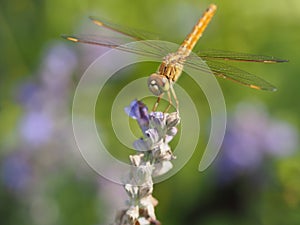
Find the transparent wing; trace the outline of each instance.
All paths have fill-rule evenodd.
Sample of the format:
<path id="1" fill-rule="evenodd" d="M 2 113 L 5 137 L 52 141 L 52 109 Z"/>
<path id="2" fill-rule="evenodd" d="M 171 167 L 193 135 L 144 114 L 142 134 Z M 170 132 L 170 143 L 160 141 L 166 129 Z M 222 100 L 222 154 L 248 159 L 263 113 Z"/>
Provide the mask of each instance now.
<path id="1" fill-rule="evenodd" d="M 89 19 L 94 23 L 99 26 L 113 31 L 131 38 L 136 41 L 143 40 L 154 40 L 158 39 L 158 36 L 155 34 L 141 30 L 136 29 L 127 27 L 122 25 L 115 24 L 106 20 L 90 16 Z"/>
<path id="2" fill-rule="evenodd" d="M 253 54 L 242 53 L 230 51 L 216 50 L 206 50 L 204 51 L 200 51 L 196 53 L 196 54 L 204 60 L 227 60 L 236 61 L 251 62 L 270 63 L 276 63 L 287 62 L 288 60 L 281 59 L 270 56 L 266 56 Z"/>
<path id="3" fill-rule="evenodd" d="M 276 87 L 261 78 L 258 77 L 252 74 L 238 68 L 220 62 L 212 61 L 209 60 L 205 61 L 208 67 L 205 66 L 203 62 L 200 61 L 195 59 L 191 59 L 191 60 L 186 62 L 186 65 L 199 70 L 207 73 L 211 72 L 216 76 L 225 79 L 231 80 L 238 83 L 249 87 L 252 88 L 260 90 L 272 91 L 276 91 Z"/>
<path id="4" fill-rule="evenodd" d="M 129 40 L 122 38 L 109 37 L 96 35 L 62 35 L 60 36 L 70 41 L 75 42 L 90 44 L 102 46 L 104 47 L 115 48 L 121 45 L 128 43 L 131 40 Z"/>
<path id="5" fill-rule="evenodd" d="M 136 47 L 132 46 L 126 46 L 125 44 L 130 42 L 130 41 L 123 38 L 106 37 L 102 36 L 88 35 L 62 35 L 62 37 L 70 41 L 88 44 L 96 45 L 111 48 L 116 48 L 123 51 L 129 52 L 140 55 L 158 58 L 161 59 L 166 55 L 167 49 L 164 50 L 163 46 L 155 45 L 153 43 L 143 42 L 139 42 Z"/>
<path id="6" fill-rule="evenodd" d="M 133 41 L 141 41 L 145 40 L 156 39 L 156 35 L 151 33 L 131 28 L 119 25 L 106 21 L 102 19 L 101 20 L 94 17 L 89 17 L 95 24 L 99 26 L 112 31 L 119 35 L 116 37 L 112 36 L 96 35 L 62 35 L 62 37 L 70 41 L 89 44 L 95 45 L 112 48 L 117 48 L 121 50 L 145 56 L 155 57 L 161 59 L 171 51 L 165 46 L 157 44 L 152 43 L 154 42 L 149 43 L 143 42 L 142 44 L 138 44 L 139 47 L 127 46 L 123 46 L 123 45 Z"/>

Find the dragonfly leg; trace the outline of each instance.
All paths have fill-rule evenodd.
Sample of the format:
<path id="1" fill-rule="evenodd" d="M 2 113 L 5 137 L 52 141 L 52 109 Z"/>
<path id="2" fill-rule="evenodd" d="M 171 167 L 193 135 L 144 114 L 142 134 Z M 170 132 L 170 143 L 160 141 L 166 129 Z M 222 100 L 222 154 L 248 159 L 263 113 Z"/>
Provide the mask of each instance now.
<path id="1" fill-rule="evenodd" d="M 162 97 L 164 93 L 162 93 L 162 94 L 158 96 L 157 100 L 152 109 L 153 112 L 155 112 Z"/>
<path id="2" fill-rule="evenodd" d="M 171 92 L 175 100 L 176 104 L 176 111 L 180 110 L 179 109 L 179 102 L 176 95 L 175 91 L 173 87 L 173 85 L 170 86 Z"/>
<path id="3" fill-rule="evenodd" d="M 169 103 L 165 110 L 164 109 L 164 113 L 168 112 L 168 111 L 170 108 L 172 104 L 172 100 L 170 91 L 167 91 Z"/>

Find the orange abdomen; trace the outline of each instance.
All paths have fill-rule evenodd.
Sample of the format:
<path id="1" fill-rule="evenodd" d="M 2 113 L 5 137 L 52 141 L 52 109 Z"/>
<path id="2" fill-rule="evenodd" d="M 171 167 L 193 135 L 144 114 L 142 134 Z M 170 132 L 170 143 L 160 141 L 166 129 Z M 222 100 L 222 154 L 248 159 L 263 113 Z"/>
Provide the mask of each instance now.
<path id="1" fill-rule="evenodd" d="M 194 47 L 199 39 L 202 35 L 204 31 L 211 19 L 215 13 L 217 8 L 217 6 L 213 4 L 211 4 L 204 13 L 203 15 L 196 24 L 193 29 L 187 36 L 181 45 L 181 49 L 186 51 L 189 53 Z"/>

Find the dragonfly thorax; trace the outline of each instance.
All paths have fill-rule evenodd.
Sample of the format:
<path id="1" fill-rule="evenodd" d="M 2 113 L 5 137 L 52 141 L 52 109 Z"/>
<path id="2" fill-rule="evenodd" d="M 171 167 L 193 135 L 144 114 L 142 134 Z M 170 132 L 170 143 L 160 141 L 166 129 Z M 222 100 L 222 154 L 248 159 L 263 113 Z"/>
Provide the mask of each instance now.
<path id="1" fill-rule="evenodd" d="M 182 54 L 180 53 L 182 52 L 174 52 L 176 53 L 171 53 L 166 56 L 158 69 L 158 73 L 163 76 L 167 77 L 170 81 L 174 82 L 178 79 L 182 72 L 183 68 L 183 64 L 186 58 L 186 56 Z"/>

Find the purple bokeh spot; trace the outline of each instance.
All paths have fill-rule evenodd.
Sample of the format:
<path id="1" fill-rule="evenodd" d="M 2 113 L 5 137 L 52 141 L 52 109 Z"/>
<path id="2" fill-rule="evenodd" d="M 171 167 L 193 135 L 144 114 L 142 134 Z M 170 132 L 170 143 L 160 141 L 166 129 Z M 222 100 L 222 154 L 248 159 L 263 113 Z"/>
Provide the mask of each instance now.
<path id="1" fill-rule="evenodd" d="M 75 53 L 70 49 L 63 44 L 56 44 L 49 48 L 49 49 L 46 54 L 45 57 L 41 71 L 42 78 L 45 84 L 50 87 L 58 87 L 66 85 L 67 82 L 69 82 L 70 77 L 73 73 L 74 70 L 77 65 L 77 61 L 78 61 Z"/>
<path id="2" fill-rule="evenodd" d="M 41 112 L 31 112 L 26 115 L 25 116 L 21 122 L 20 130 L 21 136 L 24 140 L 30 144 L 35 145 L 43 144 L 49 140 L 51 136 L 53 128 L 53 122 L 50 117 L 46 114 Z"/>
<path id="3" fill-rule="evenodd" d="M 298 135 L 296 129 L 296 128 L 285 122 L 277 121 L 270 125 L 269 130 L 265 135 L 265 144 L 266 148 L 265 149 L 266 153 L 277 156 L 283 156 L 292 154 L 297 146 L 298 146 Z"/>
<path id="4" fill-rule="evenodd" d="M 237 109 L 229 121 L 220 156 L 217 162 L 217 167 L 223 180 L 229 180 L 236 176 L 244 173 L 245 172 L 256 171 L 262 164 L 266 156 L 281 156 L 288 155 L 294 152 L 298 144 L 298 134 L 295 128 L 290 124 L 271 118 L 262 105 L 255 105 L 243 103 L 238 105 Z"/>
<path id="5" fill-rule="evenodd" d="M 22 104 L 26 104 L 27 103 L 34 98 L 35 94 L 38 92 L 39 88 L 40 87 L 36 84 L 32 82 L 25 82 L 27 83 L 23 83 L 19 90 L 17 98 Z"/>
<path id="6" fill-rule="evenodd" d="M 2 180 L 6 187 L 15 191 L 21 191 L 27 188 L 31 181 L 32 177 L 32 169 L 28 161 L 22 154 L 15 153 L 13 154 L 8 156 L 3 160 L 2 165 L 1 172 L 2 170 L 1 176 Z"/>

